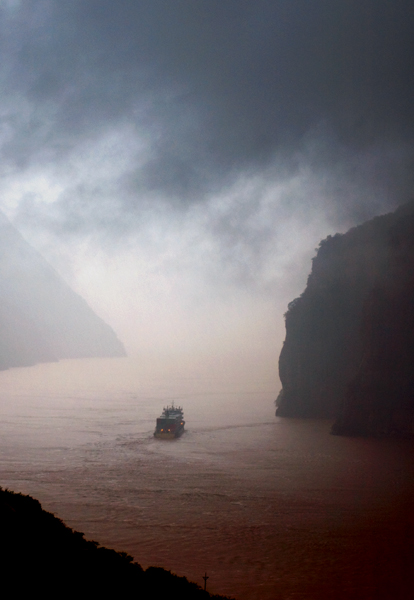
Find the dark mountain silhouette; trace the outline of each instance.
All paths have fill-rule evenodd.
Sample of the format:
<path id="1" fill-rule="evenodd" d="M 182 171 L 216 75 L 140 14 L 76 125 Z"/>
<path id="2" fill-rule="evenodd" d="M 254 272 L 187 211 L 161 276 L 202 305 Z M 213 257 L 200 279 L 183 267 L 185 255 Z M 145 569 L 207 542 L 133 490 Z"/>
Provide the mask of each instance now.
<path id="1" fill-rule="evenodd" d="M 10 591 L 14 590 L 16 597 L 32 597 L 37 592 L 44 598 L 68 597 L 91 598 L 139 598 L 143 600 L 166 597 L 195 600 L 201 599 L 232 600 L 227 597 L 210 594 L 201 589 L 198 585 L 158 567 L 151 567 L 145 570 L 127 554 L 100 546 L 97 542 L 84 540 L 83 533 L 72 530 L 51 513 L 44 511 L 38 501 L 30 497 L 0 488 L 0 526 L 1 530 L 0 551 L 2 588 Z"/>
<path id="2" fill-rule="evenodd" d="M 4 216 L 0 214 L 0 369 L 19 366 L 26 366 L 41 362 L 53 361 L 68 358 L 123 356 L 125 352 L 122 344 L 108 325 L 94 313 L 84 300 L 71 289 L 45 260 L 29 245 Z"/>
<path id="3" fill-rule="evenodd" d="M 276 402 L 278 416 L 311 417 L 331 417 L 337 419 L 333 429 L 334 433 L 353 434 L 414 433 L 414 201 L 392 213 L 375 218 L 341 235 L 330 236 L 321 242 L 305 290 L 301 296 L 290 303 L 286 315 L 286 338 L 279 360 L 279 371 L 283 388 Z"/>

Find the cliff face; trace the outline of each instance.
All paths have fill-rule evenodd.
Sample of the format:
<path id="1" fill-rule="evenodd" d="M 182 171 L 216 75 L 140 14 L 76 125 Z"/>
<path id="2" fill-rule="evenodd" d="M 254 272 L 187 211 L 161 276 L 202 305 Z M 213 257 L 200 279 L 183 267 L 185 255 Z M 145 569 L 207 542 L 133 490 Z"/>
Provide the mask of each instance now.
<path id="1" fill-rule="evenodd" d="M 28 244 L 5 218 L 0 213 L 0 369 L 18 366 L 26 366 L 41 362 L 53 361 L 68 358 L 124 356 L 125 352 L 122 344 L 108 325 L 94 313 L 82 298 L 74 292 L 33 248 Z"/>
<path id="2" fill-rule="evenodd" d="M 333 432 L 353 434 L 411 432 L 414 406 L 414 246 L 414 202 L 400 208 L 394 213 L 378 217 L 344 234 L 328 238 L 321 243 L 304 293 L 290 304 L 286 316 L 286 338 L 279 360 L 279 370 L 283 388 L 277 400 L 277 415 L 304 417 L 337 417 Z"/>

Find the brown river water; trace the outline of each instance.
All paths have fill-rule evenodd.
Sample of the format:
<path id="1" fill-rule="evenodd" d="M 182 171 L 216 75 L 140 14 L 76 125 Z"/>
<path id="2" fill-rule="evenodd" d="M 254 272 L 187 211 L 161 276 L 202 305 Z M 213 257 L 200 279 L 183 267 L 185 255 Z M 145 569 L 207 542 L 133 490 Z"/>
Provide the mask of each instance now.
<path id="1" fill-rule="evenodd" d="M 159 565 L 203 585 L 202 576 L 208 572 L 207 590 L 245 600 L 405 599 L 414 598 L 414 446 L 409 440 L 344 438 L 329 435 L 330 422 L 275 418 L 273 402 L 278 388 L 274 365 L 235 363 L 238 368 L 219 363 L 194 365 L 130 359 L 72 361 L 0 372 L 0 486 L 35 496 L 43 505 L 70 526 L 106 546 L 125 551 L 144 566 Z M 153 438 L 154 424 L 164 405 L 173 401 L 184 406 L 186 431 L 181 438 L 170 442 Z"/>

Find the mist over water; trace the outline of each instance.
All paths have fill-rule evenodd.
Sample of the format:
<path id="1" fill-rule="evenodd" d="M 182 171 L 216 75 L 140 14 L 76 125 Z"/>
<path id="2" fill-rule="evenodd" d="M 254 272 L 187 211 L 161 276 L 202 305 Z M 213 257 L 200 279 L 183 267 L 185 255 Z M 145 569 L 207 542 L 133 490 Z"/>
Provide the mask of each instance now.
<path id="1" fill-rule="evenodd" d="M 0 372 L 0 485 L 38 498 L 43 506 L 77 530 L 107 546 L 130 553 L 142 566 L 159 565 L 200 583 L 207 570 L 209 591 L 231 595 L 241 600 L 288 598 L 407 598 L 405 585 L 411 564 L 400 560 L 406 550 L 407 532 L 412 524 L 413 447 L 409 441 L 352 439 L 329 436 L 330 422 L 281 419 L 274 417 L 274 399 L 278 389 L 275 367 L 263 361 L 192 361 L 183 357 L 174 361 L 129 359 L 68 361 Z M 185 407 L 186 433 L 170 443 L 153 438 L 154 424 L 164 405 L 173 401 Z M 374 591 L 388 586 L 394 595 L 381 596 Z"/>

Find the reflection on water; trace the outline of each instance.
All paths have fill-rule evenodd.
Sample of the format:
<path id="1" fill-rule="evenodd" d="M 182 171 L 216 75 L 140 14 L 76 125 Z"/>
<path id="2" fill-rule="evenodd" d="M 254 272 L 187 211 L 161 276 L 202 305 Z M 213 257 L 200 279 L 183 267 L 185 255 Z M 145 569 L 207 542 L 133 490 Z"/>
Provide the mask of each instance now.
<path id="1" fill-rule="evenodd" d="M 0 485 L 32 495 L 73 528 L 83 531 L 87 538 L 132 554 L 143 566 L 160 565 L 202 584 L 202 576 L 207 570 L 209 590 L 235 596 L 240 600 L 287 598 L 331 599 L 412 598 L 413 524 L 412 499 L 413 449 L 410 441 L 349 439 L 329 436 L 329 422 L 277 419 L 272 409 L 277 385 L 269 366 L 258 364 L 232 370 L 208 364 L 189 369 L 182 364 L 147 364 L 129 359 L 73 361 L 0 373 Z M 174 400 L 184 406 L 187 431 L 179 440 L 165 441 L 153 439 L 155 420 L 165 404 Z"/>

